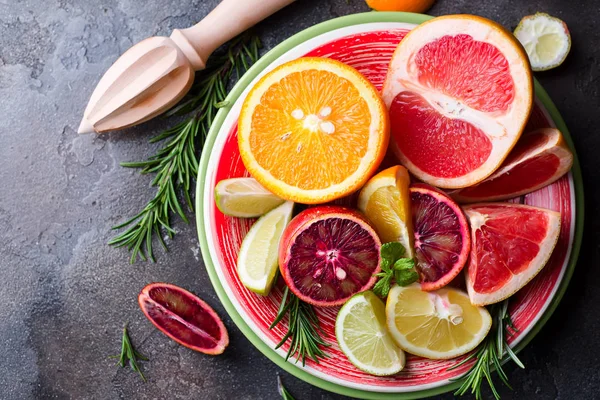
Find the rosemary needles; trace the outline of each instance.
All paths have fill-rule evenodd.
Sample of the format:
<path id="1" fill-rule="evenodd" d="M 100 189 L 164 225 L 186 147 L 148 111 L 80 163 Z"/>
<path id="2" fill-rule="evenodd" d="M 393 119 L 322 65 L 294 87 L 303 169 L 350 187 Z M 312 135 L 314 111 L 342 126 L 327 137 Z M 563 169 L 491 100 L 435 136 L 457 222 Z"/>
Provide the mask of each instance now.
<path id="1" fill-rule="evenodd" d="M 495 399 L 499 400 L 500 396 L 496 389 L 492 380 L 492 367 L 496 370 L 502 382 L 508 387 L 512 389 L 508 381 L 508 377 L 502 368 L 502 364 L 510 359 L 521 368 L 526 368 L 509 346 L 507 341 L 508 337 L 513 335 L 517 331 L 508 312 L 508 299 L 501 303 L 495 304 L 490 307 L 490 313 L 493 319 L 493 323 L 491 331 L 485 339 L 471 355 L 450 369 L 456 369 L 475 357 L 476 362 L 466 374 L 459 379 L 464 381 L 454 395 L 461 396 L 468 393 L 474 394 L 477 400 L 482 399 L 481 387 L 484 380 L 487 381 Z"/>
<path id="2" fill-rule="evenodd" d="M 318 323 L 317 317 L 311 305 L 303 302 L 299 298 L 289 291 L 287 285 L 284 290 L 280 306 L 277 315 L 275 319 L 269 328 L 273 329 L 287 314 L 288 318 L 288 330 L 276 347 L 276 349 L 280 347 L 289 339 L 291 339 L 290 347 L 286 356 L 286 361 L 292 356 L 296 356 L 296 361 L 301 360 L 304 367 L 307 356 L 318 363 L 320 358 L 328 357 L 322 348 L 330 346 L 321 338 L 321 329 Z"/>
<path id="3" fill-rule="evenodd" d="M 165 145 L 146 161 L 121 163 L 126 168 L 141 168 L 141 174 L 156 173 L 151 185 L 157 188 L 156 194 L 138 214 L 112 229 L 127 229 L 109 241 L 110 245 L 127 248 L 131 253 L 130 263 L 134 263 L 138 259 L 155 261 L 152 243 L 155 235 L 166 252 L 167 247 L 162 235 L 163 231 L 171 239 L 175 233 L 171 225 L 171 215 L 178 215 L 186 224 L 188 221 L 180 201 L 180 195 L 184 198 L 189 210 L 193 210 L 192 195 L 193 186 L 198 172 L 198 154 L 201 150 L 213 120 L 219 108 L 226 106 L 225 99 L 228 86 L 235 78 L 239 78 L 258 58 L 260 42 L 257 37 L 244 34 L 230 41 L 223 55 L 215 55 L 210 66 L 205 70 L 197 74 L 195 83 L 187 96 L 165 115 L 187 115 L 186 119 L 151 139 L 152 143 L 165 141 Z"/>
<path id="4" fill-rule="evenodd" d="M 120 356 L 109 356 L 109 358 L 118 358 L 119 360 L 116 364 L 122 367 L 129 365 L 131 369 L 139 374 L 143 381 L 147 381 L 137 363 L 138 359 L 142 360 L 147 361 L 148 359 L 136 350 L 133 346 L 129 337 L 126 324 L 123 329 L 121 352 Z"/>

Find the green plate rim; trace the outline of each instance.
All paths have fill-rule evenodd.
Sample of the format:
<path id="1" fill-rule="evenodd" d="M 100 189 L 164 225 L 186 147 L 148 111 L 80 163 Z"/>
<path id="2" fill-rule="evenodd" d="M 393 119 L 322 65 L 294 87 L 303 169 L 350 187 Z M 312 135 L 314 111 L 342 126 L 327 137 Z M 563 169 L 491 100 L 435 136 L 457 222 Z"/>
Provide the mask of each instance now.
<path id="1" fill-rule="evenodd" d="M 457 389 L 461 382 L 454 382 L 439 387 L 404 393 L 391 393 L 371 392 L 347 387 L 327 381 L 312 375 L 287 361 L 258 337 L 244 321 L 228 297 L 218 277 L 212 260 L 209 253 L 209 246 L 204 230 L 204 218 L 203 214 L 204 202 L 202 195 L 206 181 L 209 157 L 218 133 L 229 111 L 227 106 L 218 112 L 207 136 L 199 165 L 195 200 L 198 237 L 205 266 L 212 284 L 225 309 L 233 321 L 251 343 L 273 362 L 292 375 L 322 389 L 351 397 L 376 400 L 381 399 L 414 399 L 432 396 Z M 318 35 L 347 26 L 369 23 L 384 22 L 400 22 L 418 24 L 434 17 L 428 15 L 398 12 L 368 12 L 341 17 L 324 22 L 299 32 L 272 49 L 247 71 L 234 87 L 226 98 L 227 104 L 234 104 L 243 91 L 260 72 L 280 56 L 292 48 Z M 574 162 L 572 170 L 574 184 L 576 213 L 575 222 L 575 232 L 572 250 L 566 271 L 554 297 L 545 312 L 532 329 L 515 348 L 518 353 L 527 345 L 546 323 L 562 299 L 573 273 L 579 253 L 583 236 L 584 204 L 583 184 L 580 167 L 571 136 L 559 112 L 542 86 L 535 80 L 535 90 L 537 97 L 544 106 L 574 153 Z"/>

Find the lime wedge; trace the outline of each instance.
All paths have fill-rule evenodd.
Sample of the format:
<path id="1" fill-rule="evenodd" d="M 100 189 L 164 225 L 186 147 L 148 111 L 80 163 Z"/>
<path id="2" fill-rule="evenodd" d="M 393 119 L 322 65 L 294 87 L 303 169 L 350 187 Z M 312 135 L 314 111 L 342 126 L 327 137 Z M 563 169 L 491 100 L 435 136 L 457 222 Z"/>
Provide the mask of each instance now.
<path id="1" fill-rule="evenodd" d="M 233 178 L 220 181 L 215 188 L 215 201 L 218 208 L 223 214 L 236 217 L 249 218 L 258 217 L 268 212 L 281 204 L 285 201 L 268 191 L 253 178 L 245 177 L 243 178 Z"/>
<path id="2" fill-rule="evenodd" d="M 292 217 L 294 203 L 288 201 L 275 208 L 257 220 L 243 240 L 238 254 L 237 269 L 240 280 L 245 287 L 254 292 L 264 296 L 268 295 L 276 276 L 278 269 L 278 258 L 279 242 L 285 228 L 289 223 Z"/>
<path id="3" fill-rule="evenodd" d="M 394 342 L 387 330 L 385 308 L 383 303 L 373 292 L 367 291 L 358 294 L 349 299 L 340 310 L 337 317 L 335 327 L 338 344 L 351 362 L 358 368 L 372 375 L 384 376 L 395 374 L 402 370 L 405 364 L 405 353 Z"/>
<path id="4" fill-rule="evenodd" d="M 524 47 L 529 57 L 533 71 L 544 71 L 559 66 L 564 61 L 568 54 L 571 46 L 571 40 L 569 31 L 566 24 L 561 20 L 544 13 L 537 13 L 533 15 L 524 17 L 520 22 L 514 32 L 515 37 L 519 40 Z"/>

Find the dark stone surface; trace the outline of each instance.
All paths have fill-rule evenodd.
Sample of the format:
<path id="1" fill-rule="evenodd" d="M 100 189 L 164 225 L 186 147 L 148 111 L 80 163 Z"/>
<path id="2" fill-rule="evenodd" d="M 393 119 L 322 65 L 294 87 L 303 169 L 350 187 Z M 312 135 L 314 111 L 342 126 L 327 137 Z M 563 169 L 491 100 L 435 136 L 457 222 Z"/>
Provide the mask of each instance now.
<path id="1" fill-rule="evenodd" d="M 218 0 L 102 0 L 0 0 L 0 187 L 0 270 L 3 284 L 0 295 L 0 398 L 7 399 L 234 399 L 276 399 L 276 374 L 280 374 L 297 399 L 341 399 L 307 384 L 280 370 L 247 341 L 223 310 L 203 268 L 194 226 L 176 222 L 177 233 L 169 255 L 158 253 L 158 262 L 129 265 L 127 251 L 106 246 L 112 226 L 138 211 L 151 198 L 150 177 L 119 167 L 118 162 L 144 159 L 157 148 L 146 141 L 166 124 L 155 121 L 125 132 L 100 137 L 78 136 L 75 132 L 87 100 L 102 73 L 126 49 L 143 38 L 193 24 L 215 6 Z M 600 9 L 597 1 L 536 0 L 524 2 L 489 0 L 439 0 L 430 14 L 475 13 L 494 19 L 513 29 L 522 16 L 543 10 L 566 21 L 572 31 L 573 45 L 568 61 L 556 70 L 536 75 L 551 95 L 570 128 L 583 167 L 587 199 L 586 236 L 579 263 L 563 302 L 547 325 L 520 355 L 528 369 L 507 368 L 515 392 L 502 388 L 503 399 L 600 399 L 600 288 L 597 203 L 599 174 L 598 156 L 600 140 L 596 131 L 600 107 L 599 38 Z M 222 357 L 208 357 L 177 345 L 158 332 L 140 312 L 135 298 L 140 289 L 151 281 L 167 281 L 195 291 L 222 315 L 231 335 L 231 345 Z M 298 31 L 334 17 L 368 10 L 362 0 L 301 0 L 260 25 L 259 30 L 267 50 Z M 127 369 L 119 369 L 106 356 L 118 353 L 121 327 L 128 320 L 134 341 L 151 360 L 142 365 L 149 382 L 145 383 Z"/>

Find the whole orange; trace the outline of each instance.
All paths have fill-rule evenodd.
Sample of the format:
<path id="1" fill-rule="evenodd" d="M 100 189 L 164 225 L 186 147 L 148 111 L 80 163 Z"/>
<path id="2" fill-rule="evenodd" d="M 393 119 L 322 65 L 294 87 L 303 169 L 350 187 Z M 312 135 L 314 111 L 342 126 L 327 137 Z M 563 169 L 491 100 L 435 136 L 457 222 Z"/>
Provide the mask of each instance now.
<path id="1" fill-rule="evenodd" d="M 367 5 L 373 9 L 377 11 L 400 11 L 409 12 L 422 13 L 428 10 L 433 4 L 435 0 L 366 0 Z"/>

